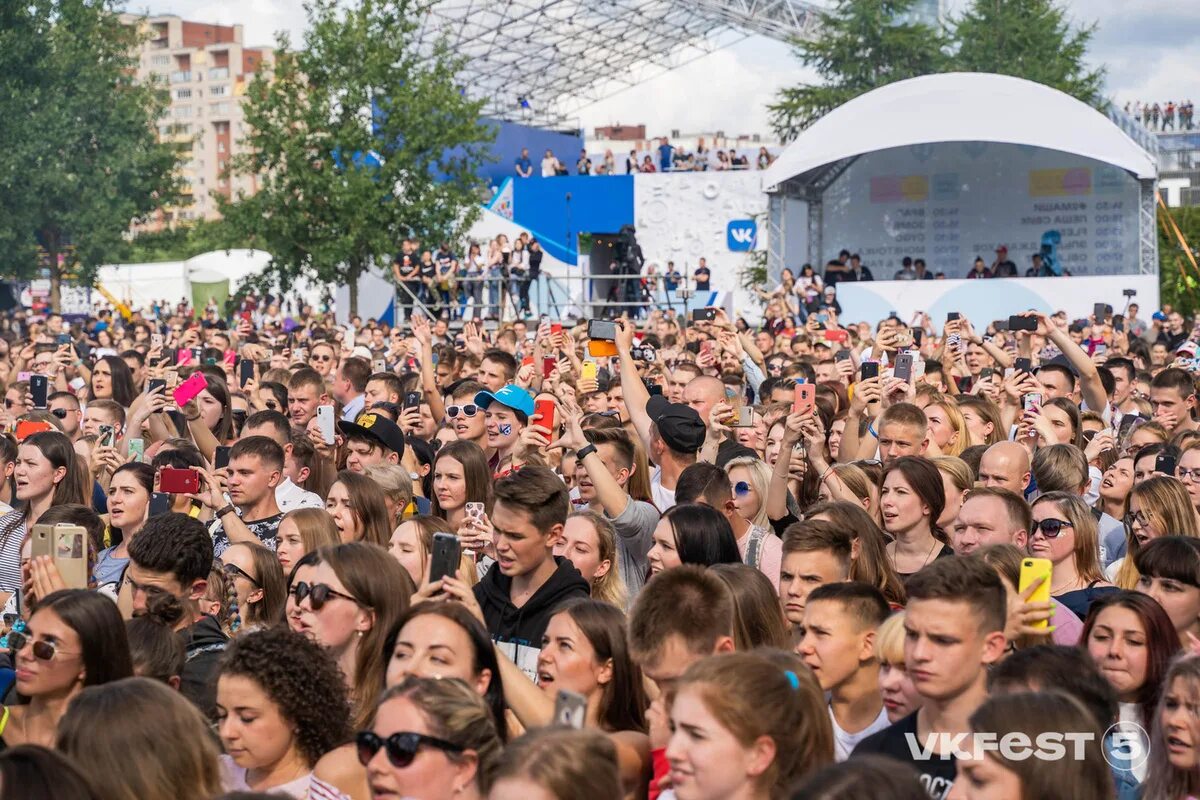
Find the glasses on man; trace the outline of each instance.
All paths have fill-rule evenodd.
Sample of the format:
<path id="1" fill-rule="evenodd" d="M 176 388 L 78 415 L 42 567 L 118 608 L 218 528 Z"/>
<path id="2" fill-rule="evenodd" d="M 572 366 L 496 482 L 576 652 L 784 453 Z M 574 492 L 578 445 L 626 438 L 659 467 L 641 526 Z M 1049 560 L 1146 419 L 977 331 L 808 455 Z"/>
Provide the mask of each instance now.
<path id="1" fill-rule="evenodd" d="M 476 404 L 466 404 L 464 405 L 451 405 L 446 408 L 447 418 L 455 418 L 461 414 L 466 417 L 474 417 L 480 409 Z"/>
<path id="2" fill-rule="evenodd" d="M 317 361 L 332 361 L 334 356 L 330 355 L 321 355 L 313 354 L 310 358 L 310 360 Z"/>
<path id="3" fill-rule="evenodd" d="M 50 409 L 51 414 L 60 419 L 66 419 L 68 415 L 68 409 L 62 408 Z"/>
<path id="4" fill-rule="evenodd" d="M 23 402 L 19 400 L 9 399 L 11 398 L 5 398 L 4 403 L 5 408 L 10 409 L 19 406 L 23 406 Z"/>
<path id="5" fill-rule="evenodd" d="M 1065 528 L 1073 528 L 1073 524 L 1069 521 L 1053 518 L 1048 518 L 1043 520 L 1033 522 L 1031 529 L 1031 537 L 1040 531 L 1046 539 L 1051 540 L 1058 538 L 1062 533 Z"/>
<path id="6" fill-rule="evenodd" d="M 410 766 L 421 746 L 433 747 L 451 753 L 461 753 L 464 747 L 438 738 L 412 732 L 397 732 L 385 738 L 371 731 L 358 731 L 356 738 L 356 747 L 359 761 L 365 767 L 380 749 L 384 748 L 391 765 L 397 768 L 405 768 Z"/>
<path id="7" fill-rule="evenodd" d="M 312 611 L 320 611 L 331 598 L 345 599 L 362 606 L 362 602 L 348 594 L 336 591 L 326 584 L 319 583 L 313 584 L 301 581 L 292 586 L 291 593 L 298 604 L 308 597 Z"/>

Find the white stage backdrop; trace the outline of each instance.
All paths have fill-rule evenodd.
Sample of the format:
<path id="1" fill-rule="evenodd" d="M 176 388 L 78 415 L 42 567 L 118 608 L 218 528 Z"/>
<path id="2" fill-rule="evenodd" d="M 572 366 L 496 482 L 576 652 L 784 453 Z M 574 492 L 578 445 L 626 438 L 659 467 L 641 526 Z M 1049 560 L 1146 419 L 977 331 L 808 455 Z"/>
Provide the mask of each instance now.
<path id="1" fill-rule="evenodd" d="M 894 311 L 902 319 L 910 321 L 916 311 L 925 311 L 939 327 L 949 311 L 958 311 L 979 325 L 1027 310 L 1065 311 L 1071 320 L 1088 317 L 1095 303 L 1102 302 L 1112 305 L 1116 313 L 1121 313 L 1126 301 L 1122 290 L 1133 289 L 1138 293 L 1131 299 L 1139 305 L 1141 318 L 1146 319 L 1158 308 L 1159 297 L 1158 278 L 1155 274 L 1073 278 L 899 281 L 878 281 L 837 285 L 838 300 L 843 309 L 841 318 L 844 323 L 868 321 L 874 324 Z"/>
<path id="2" fill-rule="evenodd" d="M 904 256 L 924 257 L 931 271 L 943 271 L 949 278 L 964 277 L 977 255 L 992 263 L 996 246 L 1005 245 L 1021 273 L 1030 265 L 1030 256 L 1041 248 L 1043 234 L 1054 229 L 1060 233 L 1059 262 L 1074 275 L 1112 275 L 1136 273 L 1138 261 L 1138 182 L 1123 170 L 1098 161 L 1042 148 L 980 142 L 966 142 L 896 148 L 868 154 L 857 159 L 824 193 L 822 265 L 844 248 L 860 253 L 877 278 L 891 278 Z M 789 225 L 805 225 L 805 220 L 789 213 Z"/>

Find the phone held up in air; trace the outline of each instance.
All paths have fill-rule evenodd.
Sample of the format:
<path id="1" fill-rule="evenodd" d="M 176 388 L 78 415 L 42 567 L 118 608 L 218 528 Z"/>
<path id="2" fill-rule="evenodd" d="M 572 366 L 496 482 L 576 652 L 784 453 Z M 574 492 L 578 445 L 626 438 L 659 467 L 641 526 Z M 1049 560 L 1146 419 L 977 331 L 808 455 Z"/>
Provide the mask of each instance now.
<path id="1" fill-rule="evenodd" d="M 47 556 L 51 558 L 68 589 L 86 589 L 88 582 L 86 531 L 82 526 L 63 524 L 50 525 L 45 524 L 32 526 L 31 557 Z"/>
<path id="2" fill-rule="evenodd" d="M 159 471 L 159 486 L 160 492 L 170 494 L 197 494 L 200 489 L 200 476 L 198 470 L 191 468 L 180 468 L 162 467 Z"/>
<path id="3" fill-rule="evenodd" d="M 228 468 L 231 448 L 230 446 L 217 446 L 214 458 L 214 469 Z"/>
<path id="4" fill-rule="evenodd" d="M 1018 589 L 1019 593 L 1023 593 L 1033 584 L 1042 579 L 1040 586 L 1031 594 L 1028 603 L 1050 603 L 1050 595 L 1052 568 L 1052 563 L 1049 559 L 1035 558 L 1024 558 L 1021 564 Z M 1049 624 L 1047 619 L 1032 623 L 1032 627 L 1045 628 Z"/>
<path id="5" fill-rule="evenodd" d="M 553 720 L 555 724 L 575 729 L 582 729 L 586 721 L 587 699 L 581 694 L 563 689 L 557 692 Z"/>
<path id="6" fill-rule="evenodd" d="M 456 576 L 461 558 L 461 543 L 455 534 L 444 532 L 436 532 L 433 536 L 429 577 L 430 584 L 446 577 Z"/>
<path id="7" fill-rule="evenodd" d="M 804 383 L 795 385 L 794 394 L 793 413 L 809 413 L 814 409 L 816 388 L 815 384 Z"/>
<path id="8" fill-rule="evenodd" d="M 335 443 L 335 428 L 334 407 L 331 405 L 323 405 L 317 407 L 317 416 L 318 426 L 325 444 L 332 445 Z"/>

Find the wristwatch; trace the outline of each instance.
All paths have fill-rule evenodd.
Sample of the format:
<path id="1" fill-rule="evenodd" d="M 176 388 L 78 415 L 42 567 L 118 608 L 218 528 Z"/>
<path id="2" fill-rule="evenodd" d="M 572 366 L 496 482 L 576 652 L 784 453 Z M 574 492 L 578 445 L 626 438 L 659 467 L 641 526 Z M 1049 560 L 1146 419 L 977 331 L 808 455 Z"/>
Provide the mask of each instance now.
<path id="1" fill-rule="evenodd" d="M 597 451 L 596 445 L 590 443 L 576 451 L 576 458 L 578 463 L 582 463 L 586 456 L 591 454 Z"/>
<path id="2" fill-rule="evenodd" d="M 219 519 L 230 513 L 236 513 L 236 507 L 232 504 L 227 504 L 215 512 L 214 518 Z"/>

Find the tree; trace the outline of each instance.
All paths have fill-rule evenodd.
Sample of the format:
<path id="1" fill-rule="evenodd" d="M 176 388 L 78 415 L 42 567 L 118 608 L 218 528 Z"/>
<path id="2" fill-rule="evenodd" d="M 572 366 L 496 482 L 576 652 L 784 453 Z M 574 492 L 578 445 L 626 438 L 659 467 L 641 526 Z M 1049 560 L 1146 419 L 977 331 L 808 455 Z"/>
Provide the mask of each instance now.
<path id="1" fill-rule="evenodd" d="M 424 7 L 414 0 L 361 0 L 349 6 L 336 0 L 311 0 L 305 5 L 309 23 L 303 49 L 291 52 L 287 38 L 281 35 L 273 76 L 259 74 L 249 88 L 245 107 L 248 153 L 234 160 L 234 171 L 257 177 L 258 193 L 221 202 L 222 211 L 232 227 L 251 235 L 273 256 L 269 271 L 285 291 L 301 275 L 350 288 L 350 313 L 357 313 L 358 279 L 368 267 L 398 252 L 400 239 L 412 236 L 428 244 L 451 240 L 478 215 L 478 173 L 494 131 L 480 121 L 481 101 L 470 100 L 455 81 L 461 62 L 440 43 L 427 58 L 417 51 L 416 33 Z"/>
<path id="2" fill-rule="evenodd" d="M 913 5 L 913 0 L 837 0 L 834 10 L 820 13 L 820 28 L 812 40 L 797 43 L 795 53 L 803 65 L 815 68 L 821 78 L 817 83 L 782 89 L 768 108 L 773 129 L 783 140 L 788 141 L 831 110 L 868 91 L 896 81 L 942 71 L 947 66 L 946 41 L 941 32 L 923 24 L 902 21 Z"/>
<path id="3" fill-rule="evenodd" d="M 957 51 L 953 57 L 955 70 L 994 73 L 1020 77 L 1055 88 L 1093 106 L 1102 107 L 1107 103 L 1103 95 L 1104 69 L 1089 69 L 1083 62 L 1096 25 L 1073 29 L 1066 19 L 1065 11 L 1050 0 L 973 0 L 964 14 L 953 22 Z"/>
<path id="4" fill-rule="evenodd" d="M 67 276 L 89 285 L 97 267 L 121 252 L 129 225 L 177 196 L 178 148 L 158 142 L 154 125 L 167 106 L 167 95 L 159 86 L 135 83 L 139 30 L 121 23 L 110 0 L 24 0 L 18 3 L 0 3 L 0 72 L 5 86 L 0 96 L 0 247 L 7 257 L 5 275 L 32 277 L 43 267 L 49 272 L 51 308 L 60 309 L 61 283 Z"/>
<path id="5" fill-rule="evenodd" d="M 1172 304 L 1175 309 L 1187 315 L 1194 313 L 1200 306 L 1200 269 L 1196 269 L 1200 261 L 1200 206 L 1170 208 L 1160 205 L 1158 215 L 1160 304 Z"/>

